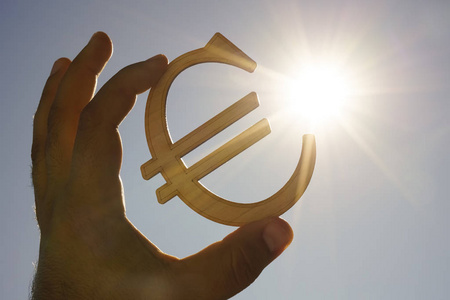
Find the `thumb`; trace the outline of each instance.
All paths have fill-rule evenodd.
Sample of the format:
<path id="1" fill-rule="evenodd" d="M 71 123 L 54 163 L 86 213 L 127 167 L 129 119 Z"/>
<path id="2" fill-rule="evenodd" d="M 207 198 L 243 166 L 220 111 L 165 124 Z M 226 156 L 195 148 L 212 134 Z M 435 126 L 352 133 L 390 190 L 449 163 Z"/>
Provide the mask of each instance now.
<path id="1" fill-rule="evenodd" d="M 211 245 L 197 254 L 183 260 L 188 270 L 184 274 L 183 282 L 189 283 L 189 288 L 194 294 L 201 295 L 206 299 L 226 299 L 240 292 L 252 283 L 259 275 L 265 267 L 284 251 L 291 242 L 293 238 L 293 232 L 288 223 L 279 218 L 270 218 L 245 225 L 229 235 L 223 240 L 217 243 Z"/>

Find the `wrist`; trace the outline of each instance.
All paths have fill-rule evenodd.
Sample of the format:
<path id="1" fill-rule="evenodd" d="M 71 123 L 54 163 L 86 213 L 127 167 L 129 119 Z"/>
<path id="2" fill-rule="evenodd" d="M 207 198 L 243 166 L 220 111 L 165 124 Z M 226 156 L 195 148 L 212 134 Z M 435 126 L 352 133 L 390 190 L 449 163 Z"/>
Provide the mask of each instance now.
<path id="1" fill-rule="evenodd" d="M 59 299 L 88 299 L 91 297 L 87 297 L 86 291 L 80 289 L 88 287 L 79 283 L 81 282 L 75 277 L 75 273 L 69 266 L 67 259 L 59 259 L 62 257 L 52 252 L 46 251 L 41 242 L 39 257 L 36 268 L 36 272 L 33 280 L 31 292 L 31 300 L 39 300 L 44 299 L 48 300 Z M 52 253 L 51 255 L 47 255 L 47 253 Z"/>

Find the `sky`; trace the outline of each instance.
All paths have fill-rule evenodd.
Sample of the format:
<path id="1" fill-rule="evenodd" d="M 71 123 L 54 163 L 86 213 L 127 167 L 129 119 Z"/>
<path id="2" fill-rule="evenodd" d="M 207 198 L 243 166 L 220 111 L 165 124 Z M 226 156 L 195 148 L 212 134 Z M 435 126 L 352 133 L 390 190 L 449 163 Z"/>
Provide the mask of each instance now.
<path id="1" fill-rule="evenodd" d="M 261 106 L 218 136 L 183 158 L 188 167 L 230 138 L 263 118 L 269 119 L 272 129 L 271 134 L 203 179 L 202 183 L 213 192 L 234 202 L 251 203 L 267 198 L 279 190 L 290 177 L 299 159 L 302 134 L 314 133 L 317 141 L 317 162 L 311 182 L 303 197 L 283 216 L 293 227 L 295 236 L 291 246 L 261 274 L 252 285 L 232 299 L 448 299 L 450 295 L 450 271 L 449 202 L 450 90 L 450 1 L 388 0 L 245 1 L 200 1 L 20 1 L 3 0 L 0 4 L 0 137 L 0 160 L 5 172 L 1 172 L 0 229 L 0 294 L 2 299 L 27 299 L 38 255 L 39 233 L 33 211 L 34 200 L 30 177 L 30 158 L 32 119 L 45 81 L 55 60 L 63 56 L 73 59 L 94 32 L 101 30 L 109 34 L 114 44 L 114 55 L 99 78 L 99 87 L 126 65 L 163 53 L 172 60 L 188 51 L 202 47 L 219 31 L 259 64 L 252 74 L 233 67 L 216 64 L 204 64 L 186 70 L 174 82 L 168 96 L 167 121 L 172 140 L 176 141 L 251 91 L 258 93 Z M 135 107 L 120 127 L 124 148 L 122 172 L 128 219 L 164 252 L 180 257 L 185 257 L 224 237 L 236 228 L 212 222 L 195 213 L 176 197 L 164 205 L 157 203 L 155 192 L 164 182 L 160 175 L 146 182 L 141 176 L 139 166 L 151 158 L 145 137 L 144 120 L 147 92 L 139 97 Z M 312 126 L 308 118 L 290 109 L 286 86 L 306 64 L 338 65 L 352 75 L 353 88 L 339 115 Z"/>

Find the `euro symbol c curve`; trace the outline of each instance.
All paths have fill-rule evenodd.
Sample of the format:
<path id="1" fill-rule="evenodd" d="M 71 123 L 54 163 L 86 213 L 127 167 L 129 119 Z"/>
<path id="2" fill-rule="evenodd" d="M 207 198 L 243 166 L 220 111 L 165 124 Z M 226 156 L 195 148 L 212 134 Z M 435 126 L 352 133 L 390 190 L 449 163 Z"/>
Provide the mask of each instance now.
<path id="1" fill-rule="evenodd" d="M 187 169 L 181 158 L 185 155 L 260 105 L 256 93 L 252 92 L 223 111 L 175 143 L 171 139 L 167 128 L 166 111 L 166 102 L 169 89 L 176 76 L 189 67 L 197 64 L 209 62 L 223 63 L 235 66 L 252 73 L 256 67 L 256 63 L 221 34 L 217 32 L 205 47 L 186 53 L 171 62 L 157 84 L 152 89 L 148 97 L 145 115 L 145 124 L 147 141 L 152 158 L 141 166 L 142 177 L 147 180 L 159 173 L 163 176 L 167 183 L 156 191 L 158 201 L 163 204 L 177 195 L 192 209 L 201 215 L 216 222 L 228 225 L 238 226 L 271 216 L 279 216 L 293 206 L 303 194 L 309 183 L 313 173 L 316 157 L 315 135 L 308 134 L 303 136 L 302 152 L 297 166 L 288 182 L 276 193 L 267 199 L 258 202 L 245 204 L 228 201 L 214 194 L 201 184 L 199 180 L 270 133 L 270 126 L 265 118 Z"/>

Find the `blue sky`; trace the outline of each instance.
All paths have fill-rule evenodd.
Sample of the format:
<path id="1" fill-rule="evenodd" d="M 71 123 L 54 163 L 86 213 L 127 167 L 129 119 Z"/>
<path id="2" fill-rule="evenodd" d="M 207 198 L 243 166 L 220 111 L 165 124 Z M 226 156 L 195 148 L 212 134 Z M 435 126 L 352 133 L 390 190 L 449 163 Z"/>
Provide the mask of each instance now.
<path id="1" fill-rule="evenodd" d="M 368 1 L 345 0 L 293 1 L 14 1 L 7 0 L 0 3 L 0 88 L 2 95 L 0 105 L 1 162 L 5 171 L 1 173 L 0 188 L 4 195 L 0 201 L 0 293 L 2 299 L 23 299 L 27 297 L 38 253 L 39 235 L 33 213 L 33 194 L 29 175 L 32 119 L 43 86 L 54 60 L 62 56 L 73 58 L 95 32 L 101 30 L 109 34 L 114 44 L 114 55 L 99 79 L 99 87 L 123 66 L 163 53 L 171 60 L 188 51 L 203 47 L 215 32 L 221 32 L 259 64 L 253 75 L 227 66 L 208 64 L 187 70 L 176 79 L 168 97 L 167 115 L 171 136 L 175 141 L 252 90 L 258 93 L 261 106 L 222 134 L 185 158 L 187 165 L 191 164 L 232 136 L 265 117 L 271 121 L 272 134 L 201 181 L 210 189 L 221 196 L 237 202 L 253 202 L 269 197 L 287 181 L 296 165 L 301 150 L 301 136 L 310 130 L 306 121 L 287 112 L 282 83 L 311 61 L 335 61 L 352 72 L 358 87 L 338 119 L 322 124 L 315 129 L 317 144 L 317 164 L 310 186 L 297 204 L 283 216 L 293 226 L 295 238 L 288 250 L 262 273 L 254 284 L 234 299 L 448 299 L 450 292 L 449 184 L 450 106 L 450 36 L 449 1 Z M 187 256 L 222 238 L 234 228 L 214 223 L 198 215 L 176 198 L 164 205 L 157 204 L 155 190 L 164 183 L 160 175 L 147 182 L 141 178 L 139 166 L 150 158 L 144 131 L 144 113 L 147 94 L 143 94 L 120 128 L 124 145 L 123 179 L 128 217 L 146 235 L 165 252 L 181 257 Z"/>

